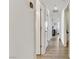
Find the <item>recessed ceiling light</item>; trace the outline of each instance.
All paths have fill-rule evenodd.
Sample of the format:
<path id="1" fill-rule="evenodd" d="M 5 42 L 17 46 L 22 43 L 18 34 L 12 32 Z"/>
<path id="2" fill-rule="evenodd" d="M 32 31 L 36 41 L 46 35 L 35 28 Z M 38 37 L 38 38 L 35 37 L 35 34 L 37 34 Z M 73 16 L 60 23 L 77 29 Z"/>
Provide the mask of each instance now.
<path id="1" fill-rule="evenodd" d="M 58 7 L 56 6 L 54 6 L 53 12 L 58 12 Z"/>

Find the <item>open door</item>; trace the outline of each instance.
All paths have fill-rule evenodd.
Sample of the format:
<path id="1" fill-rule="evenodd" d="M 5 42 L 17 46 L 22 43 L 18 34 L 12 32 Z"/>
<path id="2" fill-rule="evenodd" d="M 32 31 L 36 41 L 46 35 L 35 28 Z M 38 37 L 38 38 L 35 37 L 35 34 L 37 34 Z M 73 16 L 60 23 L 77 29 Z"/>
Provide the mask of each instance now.
<path id="1" fill-rule="evenodd" d="M 68 48 L 69 42 L 69 4 L 65 10 L 64 11 L 65 16 L 64 14 L 65 17 L 64 22 L 65 22 L 64 24 L 65 32 L 64 30 L 65 34 L 65 46 L 67 46 Z"/>
<path id="2" fill-rule="evenodd" d="M 45 53 L 45 19 L 44 14 L 44 10 L 41 5 L 40 14 L 40 39 L 41 37 L 40 42 L 40 53 L 43 54 Z"/>
<path id="3" fill-rule="evenodd" d="M 41 51 L 40 51 L 42 55 L 45 54 L 47 46 L 48 46 L 48 18 L 47 14 L 48 14 L 47 10 L 45 9 L 43 5 L 41 5 L 40 14 L 40 39 L 41 37 L 40 42 L 40 46 L 41 50 L 40 48 Z"/>

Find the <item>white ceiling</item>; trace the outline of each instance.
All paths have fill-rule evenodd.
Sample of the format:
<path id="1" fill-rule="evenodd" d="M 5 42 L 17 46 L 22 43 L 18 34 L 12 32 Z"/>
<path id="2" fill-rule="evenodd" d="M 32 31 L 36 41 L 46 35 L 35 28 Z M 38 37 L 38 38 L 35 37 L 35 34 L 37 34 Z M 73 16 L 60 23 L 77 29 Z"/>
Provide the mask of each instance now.
<path id="1" fill-rule="evenodd" d="M 56 5 L 59 10 L 61 10 L 65 8 L 68 4 L 69 0 L 40 0 L 40 2 L 44 4 L 50 11 L 52 11 L 55 5 Z"/>
<path id="2" fill-rule="evenodd" d="M 61 21 L 59 20 L 61 17 L 61 11 L 65 8 L 66 8 L 69 2 L 69 0 L 40 0 L 40 1 L 50 12 L 50 17 L 53 22 Z M 53 12 L 55 6 L 58 8 L 58 12 L 56 13 Z"/>

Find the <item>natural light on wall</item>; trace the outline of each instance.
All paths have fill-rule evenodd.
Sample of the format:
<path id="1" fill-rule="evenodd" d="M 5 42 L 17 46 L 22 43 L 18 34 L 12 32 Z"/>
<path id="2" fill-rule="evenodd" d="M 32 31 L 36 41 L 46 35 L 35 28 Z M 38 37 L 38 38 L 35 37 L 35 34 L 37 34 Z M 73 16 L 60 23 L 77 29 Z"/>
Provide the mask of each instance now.
<path id="1" fill-rule="evenodd" d="M 47 31 L 48 24 L 47 20 L 45 23 L 46 31 Z"/>

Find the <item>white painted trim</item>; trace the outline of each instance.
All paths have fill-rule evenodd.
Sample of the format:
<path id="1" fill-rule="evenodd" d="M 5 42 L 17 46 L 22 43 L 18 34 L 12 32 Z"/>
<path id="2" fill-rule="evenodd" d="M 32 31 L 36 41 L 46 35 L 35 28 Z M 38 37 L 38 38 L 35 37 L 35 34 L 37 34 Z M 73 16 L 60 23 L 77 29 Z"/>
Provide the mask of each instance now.
<path id="1" fill-rule="evenodd" d="M 35 24 L 36 28 L 36 54 L 40 54 L 40 4 L 39 0 L 36 0 L 36 26 Z"/>

